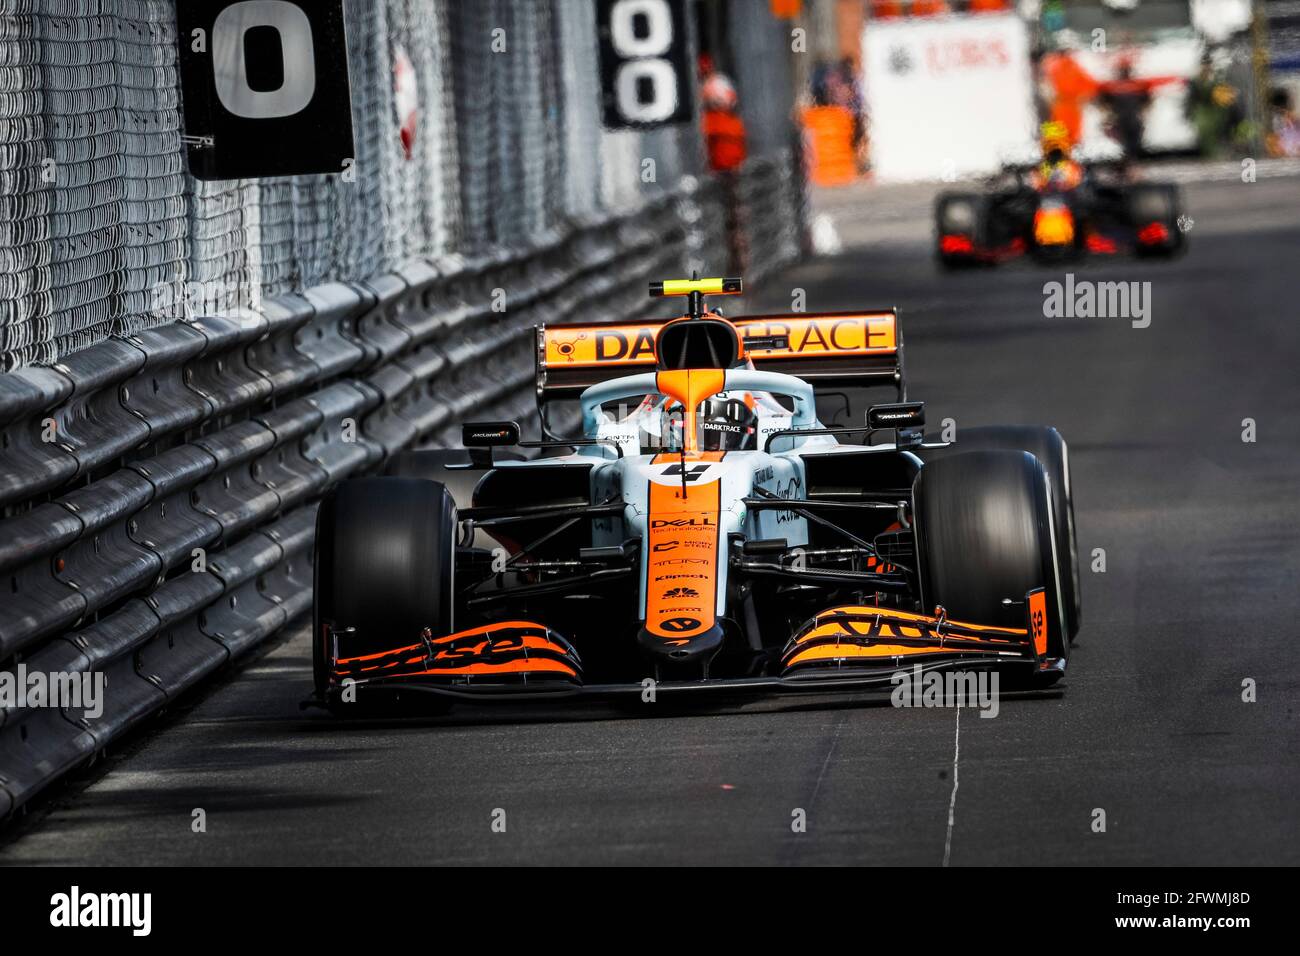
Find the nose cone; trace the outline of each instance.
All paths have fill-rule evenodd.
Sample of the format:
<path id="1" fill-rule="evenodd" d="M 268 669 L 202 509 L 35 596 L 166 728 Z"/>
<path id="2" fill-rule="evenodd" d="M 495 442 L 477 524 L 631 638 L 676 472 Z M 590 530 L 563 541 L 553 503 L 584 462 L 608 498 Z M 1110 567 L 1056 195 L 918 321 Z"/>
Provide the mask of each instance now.
<path id="1" fill-rule="evenodd" d="M 663 620 L 660 625 L 664 633 L 654 633 L 642 627 L 638 634 L 638 642 L 655 662 L 669 664 L 689 664 L 696 663 L 707 664 L 720 648 L 723 640 L 723 629 L 716 622 L 703 631 L 682 637 L 673 636 L 672 629 L 680 624 L 684 629 L 691 629 L 699 625 L 693 618 Z"/>

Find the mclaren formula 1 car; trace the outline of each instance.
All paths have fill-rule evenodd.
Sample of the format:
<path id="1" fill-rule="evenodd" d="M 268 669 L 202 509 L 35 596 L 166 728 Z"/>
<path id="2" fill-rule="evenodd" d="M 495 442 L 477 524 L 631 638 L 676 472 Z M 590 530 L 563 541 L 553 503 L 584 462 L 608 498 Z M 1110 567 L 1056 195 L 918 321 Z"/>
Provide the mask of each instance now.
<path id="1" fill-rule="evenodd" d="M 894 310 L 725 318 L 705 305 L 705 295 L 740 291 L 737 278 L 656 282 L 651 294 L 686 296 L 686 315 L 642 324 L 566 325 L 536 329 L 536 382 L 541 438 L 524 442 L 514 421 L 465 424 L 462 450 L 411 451 L 393 457 L 384 475 L 341 481 L 320 507 L 315 548 L 314 661 L 317 700 L 339 712 L 369 702 L 376 705 L 603 695 L 722 692 L 744 695 L 886 686 L 900 669 L 995 669 L 1023 687 L 1050 684 L 1063 674 L 1080 613 L 1067 446 L 1053 428 L 1022 426 L 966 429 L 952 445 L 925 440 L 923 404 L 907 400 L 899 319 Z M 890 402 L 871 405 L 860 425 L 824 425 L 819 410 L 876 385 L 891 389 Z"/>
<path id="2" fill-rule="evenodd" d="M 1090 255 L 1173 256 L 1185 249 L 1181 196 L 1176 184 L 1129 181 L 1122 165 L 1113 163 L 1082 165 L 1068 161 L 1053 167 L 1007 167 L 982 193 L 944 192 L 935 201 L 936 254 L 943 268 L 995 264 L 1023 256 L 1047 262 L 1077 259 Z"/>

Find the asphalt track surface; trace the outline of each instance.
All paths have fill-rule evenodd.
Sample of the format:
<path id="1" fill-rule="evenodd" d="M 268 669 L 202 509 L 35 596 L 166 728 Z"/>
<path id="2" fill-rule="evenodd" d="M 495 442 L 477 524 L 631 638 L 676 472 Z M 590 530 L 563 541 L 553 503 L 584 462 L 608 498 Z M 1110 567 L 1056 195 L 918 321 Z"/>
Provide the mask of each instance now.
<path id="1" fill-rule="evenodd" d="M 799 701 L 682 714 L 649 708 L 639 717 L 603 710 L 462 712 L 431 722 L 343 725 L 297 708 L 309 685 L 309 651 L 302 628 L 48 798 L 0 836 L 0 862 L 82 864 L 862 863 L 867 864 L 1294 864 L 1300 861 L 1297 582 L 1300 578 L 1300 178 L 1187 185 L 1193 247 L 1174 263 L 1112 262 L 1074 267 L 1077 278 L 1152 282 L 1152 325 L 1136 330 L 1124 319 L 1045 319 L 1043 286 L 1067 270 L 1026 267 L 944 276 L 927 257 L 926 191 L 851 190 L 826 200 L 846 243 L 843 254 L 809 263 L 767 283 L 759 307 L 786 308 L 793 288 L 807 290 L 809 311 L 895 303 L 903 309 L 912 397 L 927 399 L 932 423 L 1053 422 L 1069 441 L 1083 572 L 1084 622 L 1062 695 L 1002 702 L 1000 714 Z M 1105 549 L 1106 573 L 1086 569 L 1096 548 Z M 195 808 L 206 811 L 207 833 L 190 830 Z M 1257 442 L 1242 442 L 1244 418 L 1257 422 Z M 1257 684 L 1257 703 L 1240 698 L 1247 677 Z M 791 830 L 796 808 L 806 812 L 806 833 Z M 1098 807 L 1106 812 L 1105 833 L 1092 829 Z M 505 811 L 505 833 L 491 829 L 497 809 Z"/>

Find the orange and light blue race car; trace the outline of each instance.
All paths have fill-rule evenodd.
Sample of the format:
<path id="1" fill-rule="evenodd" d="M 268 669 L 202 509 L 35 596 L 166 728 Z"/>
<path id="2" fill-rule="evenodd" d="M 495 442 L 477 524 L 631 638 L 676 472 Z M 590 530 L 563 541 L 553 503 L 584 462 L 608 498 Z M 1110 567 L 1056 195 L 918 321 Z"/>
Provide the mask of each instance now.
<path id="1" fill-rule="evenodd" d="M 1054 428 L 1021 426 L 966 429 L 950 444 L 923 439 L 924 405 L 907 400 L 898 314 L 893 310 L 722 318 L 705 297 L 740 292 L 740 279 L 690 279 L 651 284 L 651 295 L 684 297 L 685 315 L 637 324 L 563 325 L 537 328 L 536 377 L 540 439 L 524 441 L 515 422 L 475 422 L 463 426 L 463 450 L 409 451 L 392 458 L 384 475 L 344 480 L 322 502 L 316 535 L 313 641 L 316 700 L 339 713 L 489 699 L 535 700 L 594 695 L 701 693 L 760 694 L 886 686 L 900 669 L 996 669 L 1021 686 L 1042 686 L 1061 678 L 1079 621 L 1078 575 L 1066 444 Z M 862 406 L 861 424 L 822 424 L 852 396 L 882 385 L 893 392 L 888 403 Z"/>

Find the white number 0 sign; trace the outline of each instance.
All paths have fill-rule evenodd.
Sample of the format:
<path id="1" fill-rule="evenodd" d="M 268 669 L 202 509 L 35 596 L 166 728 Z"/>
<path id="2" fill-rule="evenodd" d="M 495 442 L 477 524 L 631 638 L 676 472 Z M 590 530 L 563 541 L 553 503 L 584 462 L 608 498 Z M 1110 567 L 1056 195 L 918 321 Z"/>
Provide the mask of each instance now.
<path id="1" fill-rule="evenodd" d="M 272 119 L 293 116 L 307 107 L 316 92 L 315 52 L 311 22 L 305 12 L 297 4 L 283 0 L 246 0 L 227 7 L 215 19 L 212 30 L 212 54 L 216 93 L 222 105 L 232 114 L 246 119 Z M 249 84 L 245 40 L 248 30 L 259 27 L 272 27 L 280 34 L 283 59 L 283 83 L 277 90 L 265 91 L 254 90 Z"/>

